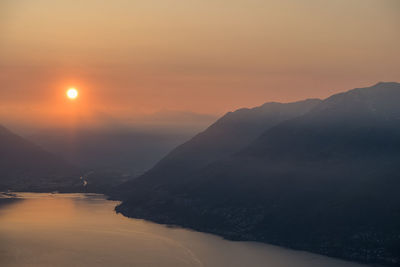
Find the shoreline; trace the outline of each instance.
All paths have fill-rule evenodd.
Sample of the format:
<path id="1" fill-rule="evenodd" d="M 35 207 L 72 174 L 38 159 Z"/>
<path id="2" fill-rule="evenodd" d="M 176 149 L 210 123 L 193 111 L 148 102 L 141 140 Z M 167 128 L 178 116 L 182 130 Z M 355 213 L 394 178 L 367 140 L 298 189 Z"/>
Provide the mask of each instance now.
<path id="1" fill-rule="evenodd" d="M 353 257 L 350 255 L 354 255 L 354 251 L 350 252 L 349 255 L 342 254 L 328 248 L 315 247 L 311 246 L 290 245 L 288 242 L 282 241 L 273 241 L 248 235 L 243 235 L 236 233 L 231 233 L 216 229 L 210 229 L 194 226 L 196 225 L 177 223 L 177 219 L 162 219 L 158 217 L 150 215 L 147 216 L 133 215 L 123 210 L 119 204 L 115 208 L 115 212 L 129 218 L 136 219 L 140 219 L 170 227 L 176 227 L 190 230 L 202 233 L 212 234 L 229 241 L 248 242 L 254 242 L 276 246 L 287 249 L 298 251 L 302 251 L 319 255 L 328 257 L 339 260 L 347 261 L 368 266 L 378 267 L 399 266 L 398 263 L 389 264 L 376 261 L 371 261 L 360 259 L 360 257 Z"/>
<path id="2" fill-rule="evenodd" d="M 70 192 L 0 192 L 0 207 L 3 205 L 11 204 L 18 201 L 23 201 L 24 197 L 20 196 L 20 194 L 28 193 L 29 194 L 56 194 L 60 195 L 75 194 L 80 194 L 96 196 L 102 196 L 105 200 L 118 202 L 114 208 L 114 212 L 122 215 L 127 218 L 140 219 L 169 227 L 186 229 L 202 233 L 212 234 L 220 237 L 226 240 L 233 241 L 254 242 L 281 247 L 282 248 L 312 253 L 336 259 L 372 266 L 398 266 L 398 263 L 389 264 L 385 264 L 381 262 L 373 261 L 363 260 L 358 257 L 350 256 L 339 253 L 337 251 L 326 248 L 308 246 L 292 245 L 284 241 L 277 241 L 269 240 L 250 235 L 242 235 L 238 233 L 224 231 L 217 228 L 212 229 L 199 227 L 188 223 L 179 223 L 178 219 L 174 218 L 163 218 L 155 216 L 151 214 L 133 214 L 121 208 L 121 201 L 106 194 L 100 193 Z"/>

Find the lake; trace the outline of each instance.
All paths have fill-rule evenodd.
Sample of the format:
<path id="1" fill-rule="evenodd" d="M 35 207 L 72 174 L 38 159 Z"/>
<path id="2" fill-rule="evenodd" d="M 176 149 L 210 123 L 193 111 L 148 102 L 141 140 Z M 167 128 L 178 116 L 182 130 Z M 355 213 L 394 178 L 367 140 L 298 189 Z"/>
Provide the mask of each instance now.
<path id="1" fill-rule="evenodd" d="M 115 213 L 114 208 L 119 202 L 106 200 L 105 196 L 94 194 L 62 194 L 16 193 L 17 200 L 2 201 L 0 207 L 0 266 L 172 266 L 229 266 L 308 267 L 312 266 L 331 267 L 349 267 L 361 265 L 300 251 L 296 251 L 260 243 L 252 242 L 238 242 L 228 241 L 216 236 L 179 228 L 173 228 L 137 219 L 127 218 Z"/>

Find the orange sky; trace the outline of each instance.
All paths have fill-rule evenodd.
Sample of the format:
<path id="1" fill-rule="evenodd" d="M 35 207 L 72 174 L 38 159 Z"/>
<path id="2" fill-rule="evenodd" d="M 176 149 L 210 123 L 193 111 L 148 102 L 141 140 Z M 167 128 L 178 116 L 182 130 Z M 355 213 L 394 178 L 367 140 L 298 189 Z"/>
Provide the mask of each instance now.
<path id="1" fill-rule="evenodd" d="M 324 97 L 339 91 L 372 85 L 379 81 L 400 81 L 400 1 L 396 0 L 205 0 L 148 0 L 144 1 L 128 0 L 2 0 L 0 4 L 0 124 L 11 120 L 22 122 L 65 123 L 73 121 L 76 117 L 104 113 L 117 118 L 127 118 L 161 110 L 182 110 L 216 115 L 245 106 L 255 106 L 270 101 L 289 101 L 312 97 Z M 72 86 L 80 90 L 80 98 L 73 103 L 65 98 L 65 90 Z"/>

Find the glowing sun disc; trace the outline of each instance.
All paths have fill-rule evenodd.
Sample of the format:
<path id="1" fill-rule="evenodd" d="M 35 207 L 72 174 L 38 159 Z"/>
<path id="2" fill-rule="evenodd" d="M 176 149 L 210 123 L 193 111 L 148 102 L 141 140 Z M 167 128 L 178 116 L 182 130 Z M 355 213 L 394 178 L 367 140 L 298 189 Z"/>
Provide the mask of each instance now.
<path id="1" fill-rule="evenodd" d="M 68 98 L 72 99 L 76 99 L 78 96 L 78 91 L 74 88 L 69 88 L 71 89 L 67 90 L 67 94 L 66 92 Z"/>

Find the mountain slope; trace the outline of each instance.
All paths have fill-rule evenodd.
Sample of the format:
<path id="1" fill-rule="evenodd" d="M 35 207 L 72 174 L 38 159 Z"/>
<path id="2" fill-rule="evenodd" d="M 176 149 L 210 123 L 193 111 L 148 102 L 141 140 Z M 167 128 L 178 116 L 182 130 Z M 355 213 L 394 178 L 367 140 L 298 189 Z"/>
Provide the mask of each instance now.
<path id="1" fill-rule="evenodd" d="M 222 235 L 229 238 L 262 241 L 359 261 L 398 266 L 400 262 L 400 197 L 398 193 L 400 186 L 399 174 L 400 158 L 400 89 L 399 83 L 380 83 L 372 87 L 356 89 L 329 97 L 305 114 L 282 122 L 267 130 L 249 145 L 228 158 L 212 163 L 192 174 L 190 178 L 162 188 L 154 187 L 142 194 L 136 192 L 116 209 L 128 216 L 144 218 L 164 223 L 176 224 Z"/>
<path id="2" fill-rule="evenodd" d="M 305 113 L 316 106 L 321 101 L 317 99 L 308 99 L 308 100 L 285 104 L 277 103 L 267 103 L 259 107 L 251 109 L 241 109 L 234 112 L 229 112 L 203 132 L 197 135 L 187 142 L 177 147 L 158 163 L 149 171 L 131 183 L 124 184 L 119 188 L 118 193 L 119 197 L 132 194 L 131 190 L 135 190 L 141 184 L 140 190 L 142 194 L 146 187 L 161 187 L 166 184 L 169 186 L 176 183 L 180 183 L 182 179 L 187 179 L 194 173 L 212 162 L 226 158 L 233 153 L 237 152 L 259 136 L 263 132 L 281 122 L 287 120 Z M 133 189 L 129 184 L 134 184 Z"/>
<path id="3" fill-rule="evenodd" d="M 360 156 L 379 152 L 370 150 L 381 150 L 385 154 L 394 149 L 393 145 L 398 145 L 397 140 L 384 135 L 394 134 L 396 137 L 400 119 L 400 109 L 398 104 L 399 96 L 399 83 L 380 83 L 372 87 L 352 90 L 345 93 L 335 95 L 325 100 L 311 112 L 293 120 L 282 124 L 267 132 L 252 144 L 242 155 L 273 158 L 277 158 L 279 155 L 288 157 L 302 156 L 302 160 L 311 156 L 305 155 L 304 151 L 323 153 L 327 156 L 331 153 L 341 153 L 345 156 L 350 157 L 355 153 Z M 313 155 L 320 160 L 323 154 Z"/>
<path id="4" fill-rule="evenodd" d="M 81 183 L 79 179 L 79 170 L 70 164 L 59 158 L 43 150 L 39 147 L 6 129 L 6 128 L 0 125 L 0 189 L 5 190 L 9 189 L 14 190 L 38 191 L 59 190 L 69 190 L 73 188 L 81 188 Z"/>

